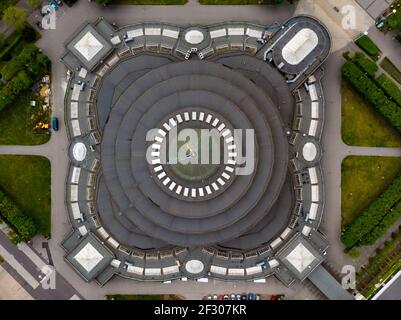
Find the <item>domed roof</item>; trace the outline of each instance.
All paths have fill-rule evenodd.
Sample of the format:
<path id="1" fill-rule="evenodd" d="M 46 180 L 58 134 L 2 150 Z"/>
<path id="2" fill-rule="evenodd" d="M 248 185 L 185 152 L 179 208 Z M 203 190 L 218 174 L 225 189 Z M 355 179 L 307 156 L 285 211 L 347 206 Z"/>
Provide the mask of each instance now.
<path id="1" fill-rule="evenodd" d="M 87 151 L 87 149 L 84 143 L 81 142 L 77 142 L 73 147 L 73 156 L 76 161 L 82 161 L 85 159 Z"/>

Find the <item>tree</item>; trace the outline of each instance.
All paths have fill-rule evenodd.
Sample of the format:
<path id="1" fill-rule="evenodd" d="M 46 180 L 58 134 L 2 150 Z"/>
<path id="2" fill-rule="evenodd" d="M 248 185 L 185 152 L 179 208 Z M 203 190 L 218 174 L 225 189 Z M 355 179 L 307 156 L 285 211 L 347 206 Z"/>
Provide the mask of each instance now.
<path id="1" fill-rule="evenodd" d="M 39 6 L 41 2 L 41 0 L 27 0 L 28 5 L 34 9 L 36 9 L 38 6 L 39 8 Z"/>
<path id="2" fill-rule="evenodd" d="M 25 22 L 27 17 L 27 13 L 24 9 L 14 6 L 10 6 L 4 11 L 3 18 L 4 23 L 17 29 L 23 29 L 25 25 Z"/>
<path id="3" fill-rule="evenodd" d="M 0 48 L 2 48 L 4 46 L 5 42 L 5 38 L 4 34 L 0 32 Z"/>

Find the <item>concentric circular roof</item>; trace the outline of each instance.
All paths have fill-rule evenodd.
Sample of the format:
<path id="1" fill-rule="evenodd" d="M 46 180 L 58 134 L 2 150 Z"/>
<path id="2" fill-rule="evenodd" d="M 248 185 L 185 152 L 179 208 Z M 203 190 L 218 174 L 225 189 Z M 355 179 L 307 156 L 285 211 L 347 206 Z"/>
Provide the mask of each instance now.
<path id="1" fill-rule="evenodd" d="M 103 134 L 101 159 L 103 172 L 102 179 L 111 197 L 113 205 L 117 205 L 121 216 L 145 233 L 170 244 L 187 246 L 204 245 L 230 240 L 248 231 L 266 216 L 279 195 L 286 176 L 286 165 L 288 157 L 287 142 L 284 135 L 279 113 L 271 99 L 255 84 L 240 73 L 213 62 L 191 60 L 186 62 L 172 63 L 154 69 L 126 86 L 112 106 Z M 193 129 L 208 126 L 217 129 L 227 144 L 228 159 L 214 173 L 199 182 L 184 179 L 161 163 L 160 154 L 161 146 L 169 131 L 186 125 Z M 249 170 L 246 174 L 236 174 L 236 170 L 242 166 L 236 157 L 238 152 L 249 152 L 249 157 L 245 163 Z M 230 128 L 241 129 L 242 144 L 234 143 L 233 132 Z M 113 82 L 105 79 L 102 90 L 110 90 L 105 87 Z M 157 131 L 156 136 L 149 140 L 149 130 Z M 109 212 L 105 211 L 100 213 L 106 221 Z M 246 134 L 246 129 L 251 140 L 245 142 Z M 150 161 L 147 156 L 149 148 L 152 155 Z M 113 77 L 113 70 L 107 77 Z"/>

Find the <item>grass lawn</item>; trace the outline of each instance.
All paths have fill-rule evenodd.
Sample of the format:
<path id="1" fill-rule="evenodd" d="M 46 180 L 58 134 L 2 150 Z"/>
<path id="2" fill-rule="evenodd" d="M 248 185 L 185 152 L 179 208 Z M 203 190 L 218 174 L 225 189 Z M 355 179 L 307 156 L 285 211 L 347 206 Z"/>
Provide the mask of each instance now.
<path id="1" fill-rule="evenodd" d="M 371 201 L 381 194 L 390 184 L 393 180 L 401 174 L 401 157 L 382 157 L 360 156 L 349 156 L 342 161 L 341 178 L 341 198 L 342 226 L 343 228 L 354 220 L 357 215 L 367 208 Z"/>
<path id="2" fill-rule="evenodd" d="M 381 115 L 371 106 L 355 91 L 351 87 L 346 81 L 343 81 L 341 90 L 342 100 L 342 126 L 341 128 L 343 141 L 348 145 L 357 146 L 382 147 L 401 147 L 401 135 L 387 123 Z"/>
<path id="3" fill-rule="evenodd" d="M 8 107 L 0 113 L 0 145 L 34 145 L 46 143 L 50 139 L 50 134 L 45 133 L 41 134 L 32 132 L 32 127 L 30 117 L 32 113 L 30 109 L 31 108 L 29 104 L 30 98 L 29 94 L 20 96 L 14 104 Z"/>
<path id="4" fill-rule="evenodd" d="M 50 162 L 45 158 L 37 156 L 22 156 L 0 155 L 0 186 L 8 196 L 14 200 L 24 213 L 32 217 L 40 228 L 40 232 L 45 236 L 50 236 L 50 221 L 51 193 L 50 189 L 51 177 Z"/>
<path id="5" fill-rule="evenodd" d="M 117 5 L 183 5 L 187 3 L 187 0 L 115 0 L 111 3 Z"/>
<path id="6" fill-rule="evenodd" d="M 380 66 L 400 84 L 401 84 L 401 71 L 393 64 L 391 60 L 386 57 L 385 57 L 380 64 Z"/>
<path id="7" fill-rule="evenodd" d="M 174 295 L 107 295 L 106 298 L 108 300 L 181 300 L 178 296 Z"/>

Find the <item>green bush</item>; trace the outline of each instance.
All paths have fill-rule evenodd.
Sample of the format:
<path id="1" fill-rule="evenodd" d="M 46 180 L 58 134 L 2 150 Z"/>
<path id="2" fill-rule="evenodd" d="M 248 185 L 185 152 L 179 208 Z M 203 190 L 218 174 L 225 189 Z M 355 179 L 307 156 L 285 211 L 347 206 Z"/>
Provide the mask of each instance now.
<path id="1" fill-rule="evenodd" d="M 376 44 L 366 35 L 364 35 L 357 39 L 355 43 L 370 56 L 376 59 L 377 59 L 378 55 L 379 55 L 380 51 Z"/>
<path id="2" fill-rule="evenodd" d="M 399 28 L 397 27 L 401 27 L 401 9 L 399 8 L 396 13 L 395 13 L 388 17 L 386 21 L 386 25 L 389 30 L 393 30 Z"/>
<path id="3" fill-rule="evenodd" d="M 401 110 L 395 102 L 389 99 L 380 87 L 362 71 L 360 69 L 353 61 L 346 61 L 341 69 L 342 75 L 359 93 L 367 99 L 367 100 L 397 131 L 401 133 Z"/>
<path id="4" fill-rule="evenodd" d="M 3 60 L 14 47 L 20 40 L 22 35 L 21 34 L 20 32 L 17 32 L 17 35 L 13 38 L 12 42 L 5 47 L 0 53 L 0 61 L 4 61 Z"/>
<path id="5" fill-rule="evenodd" d="M 401 202 L 399 202 L 395 207 L 390 209 L 377 226 L 375 226 L 373 230 L 369 233 L 364 236 L 363 237 L 360 242 L 361 245 L 371 245 L 375 243 L 378 239 L 384 235 L 387 231 L 397 220 L 401 218 Z"/>
<path id="6" fill-rule="evenodd" d="M 383 89 L 386 94 L 390 97 L 400 106 L 401 106 L 401 91 L 397 85 L 385 74 L 383 74 L 377 78 L 377 84 Z"/>
<path id="7" fill-rule="evenodd" d="M 355 247 L 351 248 L 347 253 L 348 255 L 354 259 L 358 258 L 360 255 L 360 254 L 359 250 Z"/>
<path id="8" fill-rule="evenodd" d="M 20 237 L 17 241 L 20 240 L 27 241 L 37 234 L 38 229 L 33 220 L 33 219 L 26 215 L 14 204 L 12 200 L 1 191 L 0 192 L 0 213 L 3 218 L 10 224 Z"/>
<path id="9" fill-rule="evenodd" d="M 363 212 L 349 225 L 346 228 L 341 236 L 341 240 L 348 249 L 358 244 L 368 244 L 382 234 L 385 227 L 387 229 L 393 222 L 395 217 L 401 213 L 397 212 L 401 210 L 401 176 L 394 181 L 382 194 L 371 203 L 367 209 Z"/>
<path id="10" fill-rule="evenodd" d="M 356 52 L 352 60 L 356 64 L 371 77 L 374 77 L 377 71 L 378 71 L 378 67 L 377 64 L 370 59 L 366 57 L 363 53 L 359 52 Z"/>

